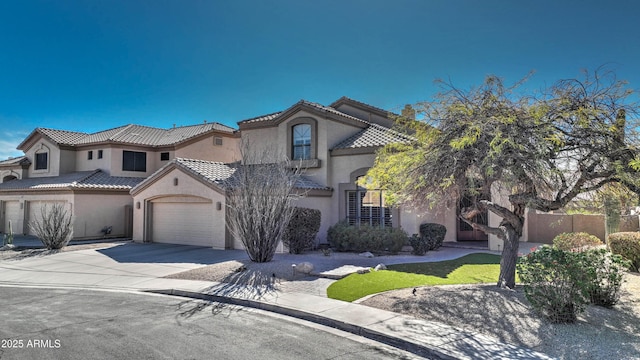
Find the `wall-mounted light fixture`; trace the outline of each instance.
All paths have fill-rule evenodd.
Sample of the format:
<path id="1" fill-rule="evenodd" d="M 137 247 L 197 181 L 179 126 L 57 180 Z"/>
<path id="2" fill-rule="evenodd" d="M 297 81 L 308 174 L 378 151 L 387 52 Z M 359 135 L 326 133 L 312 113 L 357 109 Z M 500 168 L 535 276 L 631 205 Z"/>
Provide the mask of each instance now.
<path id="1" fill-rule="evenodd" d="M 138 201 L 137 203 L 136 201 L 136 209 L 140 209 L 141 205 L 142 204 Z"/>

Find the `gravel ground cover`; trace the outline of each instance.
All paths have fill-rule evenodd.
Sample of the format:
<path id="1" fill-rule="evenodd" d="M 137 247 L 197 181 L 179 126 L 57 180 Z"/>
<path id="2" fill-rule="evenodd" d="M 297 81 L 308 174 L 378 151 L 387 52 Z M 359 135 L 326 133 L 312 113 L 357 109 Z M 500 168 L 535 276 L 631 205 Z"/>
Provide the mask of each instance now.
<path id="1" fill-rule="evenodd" d="M 561 325 L 548 323 L 540 319 L 531 309 L 521 287 L 514 291 L 499 289 L 493 284 L 479 285 L 455 285 L 419 287 L 413 296 L 412 288 L 390 291 L 356 301 L 364 305 L 440 322 L 462 329 L 483 333 L 494 337 L 506 343 L 528 347 L 560 359 L 640 359 L 640 275 L 636 273 L 626 274 L 621 302 L 612 309 L 590 306 L 579 318 L 578 323 Z M 262 285 L 271 290 L 305 292 L 326 297 L 326 288 L 334 281 L 292 272 L 291 264 L 301 257 L 285 256 L 268 263 L 259 264 L 248 261 L 228 261 L 168 276 L 172 278 L 217 281 L 231 284 Z M 380 258 L 368 259 L 340 255 L 332 259 L 313 257 L 309 260 L 318 265 L 316 269 L 325 270 L 346 262 L 364 266 L 372 266 L 376 263 L 383 262 Z"/>
<path id="2" fill-rule="evenodd" d="M 459 328 L 491 335 L 506 343 L 524 346 L 560 359 L 640 359 L 640 275 L 636 273 L 626 274 L 621 301 L 612 310 L 590 305 L 579 318 L 578 322 L 573 324 L 551 324 L 541 319 L 533 312 L 520 287 L 515 290 L 498 289 L 495 285 L 456 285 L 425 287 L 417 288 L 416 295 L 411 294 L 413 289 L 395 290 L 375 295 L 361 300 L 361 304 L 443 323 Z"/>

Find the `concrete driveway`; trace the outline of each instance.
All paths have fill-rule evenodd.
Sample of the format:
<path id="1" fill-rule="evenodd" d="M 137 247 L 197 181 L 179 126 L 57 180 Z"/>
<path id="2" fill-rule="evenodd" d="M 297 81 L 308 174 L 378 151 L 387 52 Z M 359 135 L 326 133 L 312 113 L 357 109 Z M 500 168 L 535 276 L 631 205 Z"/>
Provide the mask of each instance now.
<path id="1" fill-rule="evenodd" d="M 203 247 L 163 244 L 144 244 L 125 242 L 107 248 L 67 251 L 43 256 L 36 255 L 15 260 L 4 260 L 0 262 L 0 283 L 8 285 L 63 286 L 110 288 L 141 290 L 171 287 L 176 280 L 161 277 L 204 266 L 234 259 L 246 259 L 246 252 L 239 250 L 215 250 Z"/>

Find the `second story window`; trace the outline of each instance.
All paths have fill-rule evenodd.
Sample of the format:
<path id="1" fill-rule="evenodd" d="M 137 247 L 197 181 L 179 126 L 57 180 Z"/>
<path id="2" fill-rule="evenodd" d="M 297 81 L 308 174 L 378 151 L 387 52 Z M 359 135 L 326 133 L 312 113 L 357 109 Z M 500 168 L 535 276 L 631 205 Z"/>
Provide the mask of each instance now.
<path id="1" fill-rule="evenodd" d="M 36 153 L 35 156 L 35 170 L 46 170 L 48 167 L 48 153 Z"/>
<path id="2" fill-rule="evenodd" d="M 162 152 L 160 155 L 160 160 L 163 161 L 168 161 L 170 159 L 170 155 L 169 152 Z"/>
<path id="3" fill-rule="evenodd" d="M 307 124 L 301 124 L 293 126 L 292 130 L 293 134 L 292 139 L 292 160 L 307 160 L 311 158 L 311 125 Z"/>
<path id="4" fill-rule="evenodd" d="M 123 151 L 123 156 L 122 171 L 129 171 L 146 172 L 146 152 L 125 151 L 127 150 Z"/>
<path id="5" fill-rule="evenodd" d="M 103 157 L 103 150 L 98 150 L 97 157 L 98 159 L 102 159 Z"/>
<path id="6" fill-rule="evenodd" d="M 92 160 L 93 158 L 93 151 L 89 150 L 91 151 L 88 151 L 88 160 Z"/>

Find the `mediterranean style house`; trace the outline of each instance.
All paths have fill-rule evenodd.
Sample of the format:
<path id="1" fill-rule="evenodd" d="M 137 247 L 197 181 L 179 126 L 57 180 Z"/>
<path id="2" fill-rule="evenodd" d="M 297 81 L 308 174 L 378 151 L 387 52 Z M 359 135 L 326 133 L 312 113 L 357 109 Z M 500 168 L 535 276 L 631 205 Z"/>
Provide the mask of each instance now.
<path id="1" fill-rule="evenodd" d="M 176 157 L 195 157 L 226 162 L 236 161 L 238 156 L 239 133 L 234 129 L 217 123 L 199 125 L 161 129 L 136 125 L 127 125 L 91 134 L 42 128 L 35 129 L 18 147 L 25 155 L 0 162 L 0 232 L 7 232 L 11 221 L 13 232 L 20 234 L 33 234 L 28 224 L 41 213 L 42 206 L 55 203 L 63 204 L 73 215 L 74 239 L 94 238 L 107 235 L 130 238 L 133 229 L 132 188 Z"/>
<path id="2" fill-rule="evenodd" d="M 134 125 L 128 125 L 91 134 L 40 128 L 35 129 L 18 147 L 25 155 L 0 162 L 0 231 L 6 232 L 10 220 L 16 233 L 30 234 L 29 221 L 38 215 L 42 206 L 56 202 L 64 204 L 74 215 L 74 239 L 108 236 L 130 237 L 135 241 L 198 245 L 219 249 L 242 248 L 241 242 L 231 236 L 226 226 L 224 180 L 233 174 L 240 159 L 240 142 L 246 139 L 257 152 L 273 146 L 293 160 L 300 161 L 307 170 L 296 186 L 307 195 L 298 200 L 297 206 L 319 209 L 322 215 L 317 243 L 326 242 L 327 229 L 339 221 L 360 224 L 401 227 L 409 234 L 417 233 L 420 223 L 437 222 L 447 227 L 446 241 L 471 240 L 488 240 L 486 235 L 466 227 L 457 220 L 457 208 L 431 210 L 387 207 L 381 190 L 368 190 L 358 186 L 358 181 L 374 163 L 376 151 L 388 143 L 411 141 L 410 137 L 393 130 L 393 116 L 387 111 L 343 96 L 328 106 L 303 100 L 282 111 L 240 121 L 237 129 L 214 123 L 163 129 Z"/>

